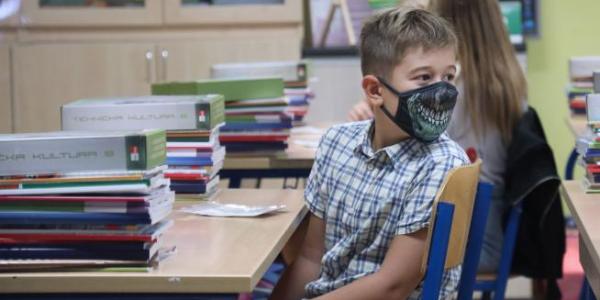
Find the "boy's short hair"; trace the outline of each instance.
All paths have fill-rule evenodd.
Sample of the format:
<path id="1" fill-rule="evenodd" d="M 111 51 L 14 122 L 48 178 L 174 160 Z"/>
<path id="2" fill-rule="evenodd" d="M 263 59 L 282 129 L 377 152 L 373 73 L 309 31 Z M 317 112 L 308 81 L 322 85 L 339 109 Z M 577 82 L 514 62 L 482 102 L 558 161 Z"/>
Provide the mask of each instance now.
<path id="1" fill-rule="evenodd" d="M 403 59 L 407 50 L 411 48 L 421 48 L 425 51 L 453 47 L 456 51 L 457 43 L 457 38 L 450 24 L 442 18 L 422 9 L 405 7 L 386 10 L 371 17 L 366 21 L 361 32 L 360 42 L 361 65 L 363 76 L 370 74 L 388 78 L 393 70 Z"/>

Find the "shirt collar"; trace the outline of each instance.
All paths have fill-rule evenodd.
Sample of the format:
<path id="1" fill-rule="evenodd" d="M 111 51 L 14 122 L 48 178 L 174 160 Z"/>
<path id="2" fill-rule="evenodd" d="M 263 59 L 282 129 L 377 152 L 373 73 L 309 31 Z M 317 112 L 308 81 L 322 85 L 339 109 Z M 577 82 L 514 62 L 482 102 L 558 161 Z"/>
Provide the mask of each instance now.
<path id="1" fill-rule="evenodd" d="M 377 151 L 374 151 L 372 145 L 372 141 L 371 141 L 374 129 L 374 121 L 371 121 L 369 125 L 362 130 L 357 138 L 359 142 L 354 149 L 354 153 L 364 157 L 368 160 L 378 159 L 382 155 L 386 155 L 389 160 L 397 170 L 401 169 L 402 159 L 408 154 L 416 154 L 423 144 L 413 138 L 409 138 L 392 145 L 388 146 Z"/>

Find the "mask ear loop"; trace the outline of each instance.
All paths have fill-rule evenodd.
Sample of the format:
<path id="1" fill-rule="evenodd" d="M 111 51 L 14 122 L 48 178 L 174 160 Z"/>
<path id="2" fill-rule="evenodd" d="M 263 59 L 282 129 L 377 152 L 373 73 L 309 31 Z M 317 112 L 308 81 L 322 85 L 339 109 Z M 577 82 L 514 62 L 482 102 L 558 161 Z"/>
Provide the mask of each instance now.
<path id="1" fill-rule="evenodd" d="M 377 76 L 376 78 L 389 90 L 398 96 L 399 96 L 403 94 L 397 90 L 393 87 L 385 80 L 381 77 Z"/>
<path id="2" fill-rule="evenodd" d="M 397 96 L 399 97 L 401 93 L 399 92 L 384 80 L 382 77 L 376 76 L 377 79 L 389 90 Z M 381 108 L 385 115 L 392 120 L 396 119 L 395 118 L 383 104 L 381 107 Z M 400 104 L 401 103 L 397 104 L 400 105 Z"/>

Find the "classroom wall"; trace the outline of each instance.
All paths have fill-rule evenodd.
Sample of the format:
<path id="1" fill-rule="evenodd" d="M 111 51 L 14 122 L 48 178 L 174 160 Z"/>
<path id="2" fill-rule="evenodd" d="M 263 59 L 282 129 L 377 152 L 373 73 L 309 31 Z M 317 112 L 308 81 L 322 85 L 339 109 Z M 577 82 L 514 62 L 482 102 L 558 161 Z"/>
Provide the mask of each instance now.
<path id="1" fill-rule="evenodd" d="M 563 177 L 566 161 L 575 141 L 564 120 L 569 114 L 565 92 L 565 86 L 568 81 L 568 60 L 569 56 L 594 55 L 600 55 L 600 39 L 598 39 L 598 30 L 600 23 L 598 16 L 600 9 L 600 1 L 594 0 L 545 1 L 540 0 L 541 12 L 541 35 L 539 39 L 529 39 L 527 43 L 528 60 L 527 77 L 529 81 L 529 102 L 538 111 L 548 138 L 553 149 L 559 173 Z"/>

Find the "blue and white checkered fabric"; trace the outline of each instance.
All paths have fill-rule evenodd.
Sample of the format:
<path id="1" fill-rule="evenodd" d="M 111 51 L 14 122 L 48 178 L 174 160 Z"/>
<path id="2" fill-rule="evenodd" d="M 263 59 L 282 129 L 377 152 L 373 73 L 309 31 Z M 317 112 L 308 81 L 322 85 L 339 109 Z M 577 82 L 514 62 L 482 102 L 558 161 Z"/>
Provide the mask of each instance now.
<path id="1" fill-rule="evenodd" d="M 339 125 L 329 129 L 321 140 L 305 193 L 306 203 L 312 213 L 326 222 L 325 247 L 319 278 L 306 286 L 306 297 L 312 297 L 324 294 L 377 271 L 382 264 L 387 250 L 394 236 L 413 233 L 428 226 L 435 196 L 445 177 L 451 169 L 469 162 L 464 150 L 444 134 L 437 140 L 427 145 L 410 138 L 374 152 L 371 143 L 373 120 Z M 460 276 L 460 266 L 446 272 L 443 278 L 442 297 L 449 296 L 456 290 Z M 411 295 L 410 299 L 420 299 L 421 291 L 421 285 Z"/>

